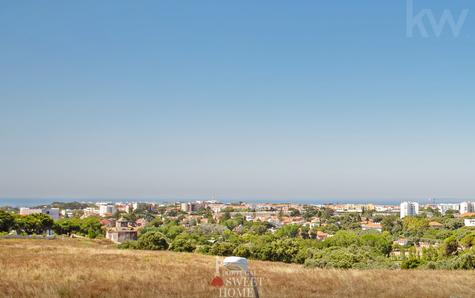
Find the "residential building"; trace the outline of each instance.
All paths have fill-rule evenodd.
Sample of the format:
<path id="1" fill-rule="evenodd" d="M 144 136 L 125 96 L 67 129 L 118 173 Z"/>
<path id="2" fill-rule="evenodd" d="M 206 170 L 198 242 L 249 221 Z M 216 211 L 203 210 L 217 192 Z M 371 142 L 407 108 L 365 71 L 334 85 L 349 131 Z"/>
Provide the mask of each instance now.
<path id="1" fill-rule="evenodd" d="M 54 219 L 52 220 L 58 220 L 60 217 L 60 212 L 59 208 L 46 208 L 42 210 L 42 213 L 50 216 Z"/>
<path id="2" fill-rule="evenodd" d="M 443 214 L 444 214 L 448 211 L 451 210 L 455 211 L 459 211 L 460 207 L 460 204 L 444 203 L 437 205 L 439 211 Z"/>
<path id="3" fill-rule="evenodd" d="M 312 227 L 317 227 L 321 225 L 321 221 L 320 218 L 313 218 L 310 222 L 309 226 Z"/>
<path id="4" fill-rule="evenodd" d="M 475 202 L 466 201 L 461 203 L 460 204 L 460 209 L 459 207 L 460 214 L 470 213 L 475 212 Z"/>
<path id="5" fill-rule="evenodd" d="M 117 211 L 129 213 L 132 211 L 132 204 L 126 203 L 119 203 L 114 205 Z"/>
<path id="6" fill-rule="evenodd" d="M 464 219 L 464 225 L 468 227 L 475 227 L 475 219 Z"/>
<path id="7" fill-rule="evenodd" d="M 95 216 L 99 214 L 99 209 L 91 207 L 88 207 L 83 209 L 83 213 L 84 215 L 82 216 L 86 217 Z"/>
<path id="8" fill-rule="evenodd" d="M 31 208 L 21 207 L 20 210 L 19 214 L 24 216 L 28 215 L 42 213 L 50 216 L 54 219 L 52 220 L 58 220 L 59 218 L 59 208 L 46 208 L 42 209 L 38 208 Z"/>
<path id="9" fill-rule="evenodd" d="M 70 218 L 73 217 L 74 214 L 72 210 L 70 209 L 62 209 L 60 212 L 61 215 L 66 218 Z"/>
<path id="10" fill-rule="evenodd" d="M 188 212 L 189 208 L 188 204 L 190 203 L 181 203 L 180 206 L 181 211 L 186 212 Z"/>
<path id="11" fill-rule="evenodd" d="M 99 206 L 99 215 L 102 217 L 108 216 L 112 216 L 116 211 L 116 209 L 114 205 L 110 204 L 98 204 Z"/>
<path id="12" fill-rule="evenodd" d="M 106 238 L 116 243 L 122 243 L 126 241 L 135 240 L 137 240 L 137 233 L 138 233 L 136 229 L 129 227 L 129 225 L 128 221 L 122 218 L 118 220 L 117 219 L 115 228 L 112 228 L 106 231 Z"/>
<path id="13" fill-rule="evenodd" d="M 33 208 L 21 207 L 19 213 L 20 215 L 24 215 L 24 216 L 33 214 L 42 213 L 42 209 L 37 208 Z"/>
<path id="14" fill-rule="evenodd" d="M 407 216 L 414 216 L 419 214 L 419 204 L 416 202 L 411 202 L 405 201 L 407 202 L 402 202 L 400 205 L 400 218 L 403 218 Z"/>
<path id="15" fill-rule="evenodd" d="M 187 203 L 181 203 L 180 206 L 181 211 L 186 212 L 192 212 L 197 211 L 204 206 L 202 202 L 189 202 Z"/>
<path id="16" fill-rule="evenodd" d="M 363 231 L 372 230 L 380 232 L 382 232 L 382 225 L 380 223 L 368 222 L 367 223 L 363 223 L 362 222 L 361 227 Z"/>

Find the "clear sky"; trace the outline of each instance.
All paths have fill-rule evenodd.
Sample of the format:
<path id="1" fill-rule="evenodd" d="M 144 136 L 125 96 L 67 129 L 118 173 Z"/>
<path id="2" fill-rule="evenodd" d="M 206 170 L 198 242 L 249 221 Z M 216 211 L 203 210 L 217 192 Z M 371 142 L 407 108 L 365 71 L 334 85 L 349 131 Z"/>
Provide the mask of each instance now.
<path id="1" fill-rule="evenodd" d="M 415 0 L 414 14 L 427 7 L 438 22 L 444 9 L 449 9 L 456 21 L 464 8 L 470 11 L 456 37 L 448 26 L 437 37 L 428 14 L 421 21 L 428 35 L 425 39 L 417 26 L 413 27 L 413 38 L 407 37 L 407 1 L 275 1 L 0 1 L 0 198 L 49 197 L 86 198 L 207 198 L 214 194 L 216 198 L 335 199 L 475 198 L 475 2 Z"/>

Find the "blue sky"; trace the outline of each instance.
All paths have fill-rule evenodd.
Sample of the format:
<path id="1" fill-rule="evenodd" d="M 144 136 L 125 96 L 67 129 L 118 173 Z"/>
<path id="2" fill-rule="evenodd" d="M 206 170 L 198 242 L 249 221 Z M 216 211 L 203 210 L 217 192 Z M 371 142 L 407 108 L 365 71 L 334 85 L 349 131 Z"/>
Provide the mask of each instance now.
<path id="1" fill-rule="evenodd" d="M 444 9 L 449 9 L 456 20 L 464 8 L 470 10 L 457 37 L 447 28 L 437 37 L 428 18 L 422 18 L 429 37 L 423 38 L 416 27 L 412 39 L 407 36 L 406 1 L 367 1 L 140 1 L 43 1 L 0 1 L 0 198 L 46 197 L 63 198 L 207 198 L 214 194 L 217 198 L 336 199 L 475 198 L 473 179 L 475 175 L 475 93 L 473 85 L 475 72 L 475 4 L 471 1 L 414 1 L 415 12 L 428 8 L 438 21 Z"/>

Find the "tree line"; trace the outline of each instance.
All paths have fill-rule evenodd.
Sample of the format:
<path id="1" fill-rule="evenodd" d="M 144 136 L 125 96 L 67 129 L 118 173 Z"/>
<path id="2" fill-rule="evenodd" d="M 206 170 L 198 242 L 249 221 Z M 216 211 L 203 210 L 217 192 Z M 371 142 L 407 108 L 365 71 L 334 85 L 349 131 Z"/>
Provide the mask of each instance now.
<path id="1" fill-rule="evenodd" d="M 0 211 L 0 234 L 7 234 L 14 230 L 19 234 L 30 235 L 35 234 L 39 235 L 51 231 L 59 235 L 68 235 L 75 234 L 92 238 L 102 237 L 104 233 L 102 226 L 98 217 L 90 217 L 82 219 L 74 217 L 72 218 L 62 218 L 56 221 L 46 214 L 39 213 L 23 216 L 1 210 Z"/>
<path id="2" fill-rule="evenodd" d="M 475 269 L 475 230 L 461 225 L 460 219 L 449 216 L 429 219 L 423 216 L 400 219 L 395 216 L 388 216 L 372 219 L 381 221 L 384 232 L 362 231 L 360 225 L 361 215 L 353 214 L 342 216 L 328 216 L 324 226 L 312 228 L 302 225 L 292 224 L 273 229 L 273 225 L 267 222 L 247 221 L 238 214 L 232 217 L 228 214 L 224 214 L 218 223 L 197 224 L 187 227 L 182 226 L 179 219 L 156 219 L 140 230 L 138 240 L 124 243 L 118 247 L 126 249 L 141 249 L 168 250 L 180 252 L 192 252 L 213 255 L 226 256 L 235 255 L 258 260 L 275 261 L 304 264 L 309 267 L 328 268 L 354 268 L 363 269 L 378 268 L 395 269 L 399 268 L 408 269 L 418 268 L 439 269 Z M 318 230 L 332 231 L 334 235 L 322 241 L 316 241 L 314 236 Z M 423 240 L 434 245 L 417 251 L 415 244 Z M 437 220 L 443 224 L 442 228 L 434 229 L 429 226 L 430 220 Z M 407 241 L 407 245 L 394 244 L 394 241 L 403 236 Z"/>

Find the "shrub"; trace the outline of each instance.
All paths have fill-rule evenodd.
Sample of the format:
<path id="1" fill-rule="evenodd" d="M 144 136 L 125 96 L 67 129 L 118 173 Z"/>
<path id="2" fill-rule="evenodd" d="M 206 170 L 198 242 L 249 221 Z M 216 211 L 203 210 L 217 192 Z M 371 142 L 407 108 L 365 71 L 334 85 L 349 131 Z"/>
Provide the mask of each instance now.
<path id="1" fill-rule="evenodd" d="M 17 228 L 22 232 L 28 234 L 41 234 L 53 227 L 54 223 L 53 219 L 49 216 L 45 214 L 39 213 L 35 213 L 37 214 L 33 214 L 25 216 L 19 216 L 15 218 L 15 223 Z"/>
<path id="2" fill-rule="evenodd" d="M 178 252 L 193 252 L 196 248 L 196 246 L 193 240 L 191 239 L 186 239 L 182 237 L 176 237 L 172 242 L 171 246 L 171 250 Z"/>
<path id="3" fill-rule="evenodd" d="M 338 231 L 334 236 L 325 240 L 324 243 L 326 246 L 330 246 L 349 247 L 350 245 L 357 244 L 355 245 L 360 244 L 360 240 L 359 237 L 354 233 L 355 232 L 342 230 L 343 231 Z"/>
<path id="4" fill-rule="evenodd" d="M 140 236 L 137 242 L 137 246 L 139 249 L 152 250 L 166 250 L 170 247 L 164 235 L 159 232 L 154 231 L 150 231 Z"/>
<path id="5" fill-rule="evenodd" d="M 121 249 L 138 249 L 138 246 L 137 241 L 131 240 L 132 241 L 127 241 L 118 245 L 118 248 Z"/>
<path id="6" fill-rule="evenodd" d="M 448 256 L 456 254 L 458 249 L 458 242 L 455 236 L 452 236 L 444 240 L 443 251 L 444 255 Z"/>
<path id="7" fill-rule="evenodd" d="M 414 269 L 418 267 L 422 264 L 422 261 L 420 259 L 416 258 L 410 258 L 406 260 L 404 260 L 401 264 L 401 269 Z"/>
<path id="8" fill-rule="evenodd" d="M 60 219 L 54 223 L 53 230 L 58 234 L 65 234 L 69 235 L 72 234 L 76 234 L 89 237 L 90 238 L 96 238 L 103 235 L 102 226 L 98 217 L 89 217 L 84 219 L 76 218 L 64 218 Z"/>
<path id="9" fill-rule="evenodd" d="M 206 244 L 205 245 L 201 245 L 197 246 L 196 250 L 194 251 L 197 253 L 204 254 L 208 254 L 211 248 L 211 246 Z"/>
<path id="10" fill-rule="evenodd" d="M 323 249 L 314 250 L 313 257 L 305 260 L 305 265 L 310 267 L 329 268 L 339 268 L 343 269 L 356 268 L 365 268 L 369 266 L 368 264 L 377 262 L 381 260 L 381 256 L 378 256 L 373 248 L 353 245 L 349 247 L 331 247 Z M 388 263 L 377 267 L 373 263 L 373 267 L 384 268 L 388 267 Z"/>
<path id="11" fill-rule="evenodd" d="M 232 255 L 234 250 L 236 247 L 236 245 L 232 243 L 228 242 L 217 242 L 210 247 L 209 253 L 213 255 L 224 256 L 230 256 Z"/>
<path id="12" fill-rule="evenodd" d="M 10 213 L 2 210 L 0 210 L 0 232 L 8 232 L 14 228 L 15 220 L 14 216 Z"/>
<path id="13" fill-rule="evenodd" d="M 248 244 L 241 244 L 234 249 L 233 254 L 233 255 L 247 258 L 251 257 L 251 251 L 250 244 L 246 243 Z"/>

